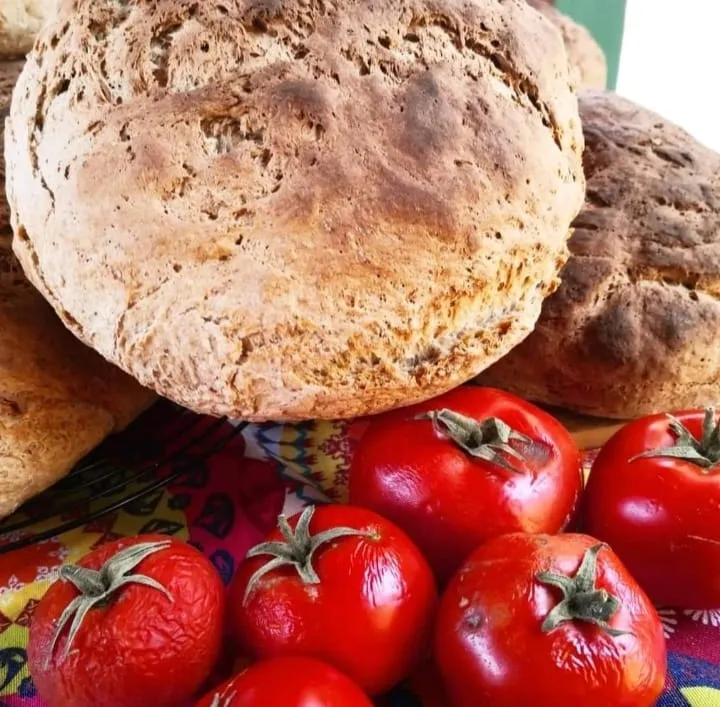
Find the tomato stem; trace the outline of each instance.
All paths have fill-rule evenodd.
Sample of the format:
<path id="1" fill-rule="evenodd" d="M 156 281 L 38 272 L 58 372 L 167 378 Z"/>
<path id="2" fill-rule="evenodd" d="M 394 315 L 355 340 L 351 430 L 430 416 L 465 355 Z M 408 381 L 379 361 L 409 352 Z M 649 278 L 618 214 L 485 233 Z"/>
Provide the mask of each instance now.
<path id="1" fill-rule="evenodd" d="M 270 572 L 282 567 L 293 567 L 305 584 L 319 584 L 321 580 L 313 566 L 313 559 L 316 552 L 321 546 L 343 537 L 356 536 L 370 537 L 369 532 L 347 527 L 334 527 L 311 536 L 309 528 L 315 509 L 315 505 L 309 505 L 303 511 L 298 520 L 294 532 L 284 514 L 278 515 L 278 527 L 283 537 L 283 541 L 270 541 L 259 544 L 248 551 L 246 558 L 267 555 L 272 557 L 250 577 L 245 592 L 243 601 L 247 602 L 250 595 L 263 577 Z"/>
<path id="2" fill-rule="evenodd" d="M 229 695 L 225 695 L 221 696 L 218 692 L 214 695 L 213 700 L 210 707 L 229 707 L 237 696 L 237 692 L 234 692 Z"/>
<path id="3" fill-rule="evenodd" d="M 580 566 L 574 576 L 570 577 L 548 571 L 537 573 L 536 578 L 539 582 L 560 589 L 563 595 L 563 600 L 551 610 L 543 622 L 541 629 L 545 634 L 567 622 L 577 620 L 595 624 L 613 638 L 627 633 L 608 626 L 608 622 L 620 607 L 619 600 L 605 590 L 596 588 L 597 562 L 597 555 L 606 545 L 597 544 L 585 552 Z"/>
<path id="4" fill-rule="evenodd" d="M 702 437 L 699 441 L 680 420 L 668 414 L 669 426 L 676 437 L 674 445 L 651 450 L 633 457 L 630 461 L 642 458 L 674 458 L 688 461 L 706 471 L 710 471 L 720 464 L 720 423 L 716 421 L 715 410 L 712 406 L 705 409 Z"/>
<path id="5" fill-rule="evenodd" d="M 532 445 L 534 440 L 515 430 L 497 417 L 491 417 L 479 420 L 461 414 L 449 409 L 441 409 L 422 414 L 415 419 L 431 420 L 436 433 L 448 438 L 471 456 L 494 464 L 514 473 L 524 473 L 524 469 L 512 464 L 506 457 L 525 462 L 525 457 L 509 444 L 513 440 L 521 442 L 526 445 Z"/>
<path id="6" fill-rule="evenodd" d="M 119 589 L 130 584 L 141 584 L 157 590 L 165 594 L 169 601 L 173 603 L 173 598 L 167 589 L 153 578 L 139 574 L 128 574 L 144 560 L 153 554 L 168 548 L 171 544 L 170 540 L 147 543 L 139 543 L 119 552 L 108 560 L 98 571 L 74 565 L 66 565 L 60 568 L 60 579 L 72 583 L 80 593 L 69 603 L 60 616 L 50 644 L 46 660 L 49 665 L 59 638 L 66 625 L 72 620 L 61 660 L 67 658 L 72 644 L 86 616 L 91 609 L 106 604 Z"/>

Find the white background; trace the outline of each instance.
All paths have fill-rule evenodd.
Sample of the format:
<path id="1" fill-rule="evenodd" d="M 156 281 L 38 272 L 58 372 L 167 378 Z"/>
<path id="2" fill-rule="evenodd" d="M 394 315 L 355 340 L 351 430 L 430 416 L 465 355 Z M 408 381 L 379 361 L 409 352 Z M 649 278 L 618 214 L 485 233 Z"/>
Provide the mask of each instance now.
<path id="1" fill-rule="evenodd" d="M 683 127 L 713 149 L 720 151 L 720 42 L 720 0 L 627 0 L 626 23 L 618 80 L 617 92 L 657 112 Z"/>

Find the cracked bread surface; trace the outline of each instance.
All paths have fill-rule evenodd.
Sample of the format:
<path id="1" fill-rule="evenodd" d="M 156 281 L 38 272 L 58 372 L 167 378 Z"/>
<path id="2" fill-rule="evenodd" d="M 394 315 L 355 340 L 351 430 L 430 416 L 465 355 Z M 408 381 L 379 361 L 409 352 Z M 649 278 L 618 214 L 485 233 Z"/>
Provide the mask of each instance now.
<path id="1" fill-rule="evenodd" d="M 607 87 L 608 74 L 607 61 L 603 50 L 589 30 L 558 10 L 546 0 L 528 0 L 529 4 L 539 11 L 561 31 L 574 79 L 579 87 L 591 89 L 603 89 Z"/>
<path id="2" fill-rule="evenodd" d="M 569 226 L 583 202 L 582 133 L 560 33 L 522 0 L 360 0 L 134 1 L 62 0 L 55 21 L 44 30 L 28 60 L 13 101 L 6 144 L 16 252 L 26 272 L 77 336 L 156 391 L 196 411 L 251 420 L 353 417 L 417 402 L 445 391 L 473 377 L 529 334 L 566 258 Z"/>
<path id="3" fill-rule="evenodd" d="M 720 403 L 720 173 L 720 156 L 665 119 L 614 94 L 603 92 L 582 92 L 579 99 L 586 143 L 584 160 L 587 183 L 586 205 L 574 223 L 570 258 L 561 275 L 562 287 L 546 301 L 536 329 L 521 345 L 479 378 L 482 383 L 504 387 L 532 399 L 590 415 L 628 419 L 647 414 Z"/>
<path id="4" fill-rule="evenodd" d="M 8 221 L 9 216 L 4 194 L 0 188 L 0 518 L 8 515 L 26 500 L 50 486 L 68 472 L 74 464 L 112 432 L 122 429 L 154 400 L 154 395 L 76 340 L 65 328 L 49 305 L 27 280 L 11 250 L 12 233 Z M 0 143 L 6 107 L 12 85 L 20 71 L 22 64 L 0 63 Z M 0 184 L 5 183 L 4 163 L 0 154 Z"/>

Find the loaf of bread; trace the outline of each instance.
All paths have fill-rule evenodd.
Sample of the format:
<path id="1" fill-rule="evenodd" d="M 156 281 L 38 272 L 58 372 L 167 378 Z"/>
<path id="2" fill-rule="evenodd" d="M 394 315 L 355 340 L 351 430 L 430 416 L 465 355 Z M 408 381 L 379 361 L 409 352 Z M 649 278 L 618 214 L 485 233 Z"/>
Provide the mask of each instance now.
<path id="1" fill-rule="evenodd" d="M 26 272 L 77 336 L 156 391 L 194 410 L 252 420 L 353 417 L 430 398 L 475 376 L 529 334 L 566 258 L 568 230 L 583 201 L 582 132 L 559 31 L 521 0 L 392 0 L 307 3 L 302 0 L 207 3 L 185 0 L 127 3 L 74 0 L 61 3 L 56 19 L 40 34 L 13 101 L 6 144 L 16 252 Z"/>
<path id="2" fill-rule="evenodd" d="M 535 400 L 602 417 L 629 419 L 645 414 L 720 403 L 720 156 L 668 121 L 610 92 L 585 92 L 579 97 L 586 143 L 584 159 L 587 187 L 586 205 L 576 221 L 570 245 L 572 255 L 563 272 L 561 288 L 546 301 L 538 327 L 529 338 L 480 378 L 483 383 L 498 385 Z"/>
<path id="3" fill-rule="evenodd" d="M 556 9 L 553 4 L 545 0 L 527 0 L 530 4 L 561 30 L 574 80 L 579 87 L 602 89 L 606 88 L 608 76 L 607 61 L 603 50 L 588 29 Z"/>
<path id="4" fill-rule="evenodd" d="M 155 396 L 77 341 L 65 328 L 47 303 L 25 278 L 10 248 L 11 235 L 6 202 L 0 190 L 0 517 L 6 516 L 24 501 L 48 487 L 67 473 L 74 464 L 109 434 L 124 427 L 153 401 Z M 5 115 L 3 104 L 9 96 L 7 89 L 19 71 L 20 65 L 0 64 L 0 139 Z M 4 167 L 0 156 L 0 178 L 4 182 Z"/>
<path id="5" fill-rule="evenodd" d="M 0 5 L 0 60 L 10 57 L 20 57 L 29 51 L 38 32 L 57 4 L 57 0 L 1 0 Z"/>

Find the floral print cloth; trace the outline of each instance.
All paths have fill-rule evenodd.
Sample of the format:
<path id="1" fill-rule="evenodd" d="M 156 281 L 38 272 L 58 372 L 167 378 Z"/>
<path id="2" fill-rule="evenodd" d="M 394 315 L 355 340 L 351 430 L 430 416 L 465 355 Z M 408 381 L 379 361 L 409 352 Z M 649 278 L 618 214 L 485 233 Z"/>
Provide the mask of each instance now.
<path id="1" fill-rule="evenodd" d="M 354 447 L 367 425 L 363 421 L 251 426 L 218 454 L 180 478 L 169 487 L 76 530 L 20 551 L 0 556 L 0 707 L 45 707 L 37 695 L 25 661 L 28 632 L 33 611 L 63 562 L 75 561 L 100 544 L 119 537 L 147 532 L 169 533 L 189 541 L 208 555 L 227 584 L 248 548 L 257 543 L 274 526 L 278 513 L 294 514 L 310 501 L 343 502 L 346 498 L 349 463 Z M 666 690 L 657 706 L 720 707 L 720 608 L 716 611 L 680 611 L 660 609 L 669 643 L 669 671 Z M 443 701 L 425 674 L 380 701 L 385 707 L 442 707 Z M 230 650 L 221 669 L 230 670 Z"/>

